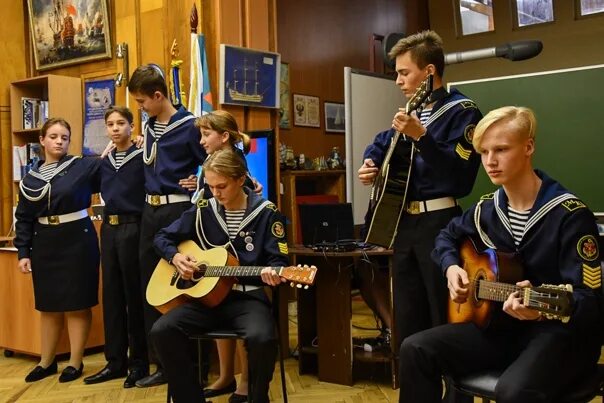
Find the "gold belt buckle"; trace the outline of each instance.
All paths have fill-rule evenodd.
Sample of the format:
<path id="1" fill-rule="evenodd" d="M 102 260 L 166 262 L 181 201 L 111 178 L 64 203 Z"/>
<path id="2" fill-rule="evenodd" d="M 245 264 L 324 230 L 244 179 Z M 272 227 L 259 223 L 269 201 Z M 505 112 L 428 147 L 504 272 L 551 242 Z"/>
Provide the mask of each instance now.
<path id="1" fill-rule="evenodd" d="M 109 224 L 112 225 L 119 225 L 119 216 L 117 215 L 109 215 L 108 218 Z"/>
<path id="2" fill-rule="evenodd" d="M 51 225 L 58 225 L 60 224 L 60 220 L 58 215 L 51 215 L 53 216 L 48 216 L 48 224 Z"/>
<path id="3" fill-rule="evenodd" d="M 419 201 L 410 201 L 408 204 L 407 208 L 407 212 L 411 214 L 419 214 L 420 212 L 420 205 Z"/>
<path id="4" fill-rule="evenodd" d="M 151 204 L 153 206 L 157 206 L 161 205 L 161 196 L 159 195 L 150 195 L 149 200 L 149 204 Z"/>

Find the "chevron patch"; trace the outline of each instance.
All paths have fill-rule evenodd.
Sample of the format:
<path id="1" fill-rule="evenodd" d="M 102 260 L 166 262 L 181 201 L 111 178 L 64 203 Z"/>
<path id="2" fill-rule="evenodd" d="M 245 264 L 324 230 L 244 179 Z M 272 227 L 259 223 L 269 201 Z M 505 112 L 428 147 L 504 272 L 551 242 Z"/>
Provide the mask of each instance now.
<path id="1" fill-rule="evenodd" d="M 599 288 L 603 285 L 601 284 L 602 278 L 602 270 L 601 266 L 590 266 L 584 263 L 582 266 L 583 279 L 583 283 L 588 287 L 595 289 Z"/>
<path id="2" fill-rule="evenodd" d="M 469 150 L 465 149 L 462 145 L 458 143 L 455 149 L 456 152 L 462 159 L 467 160 L 468 160 L 471 154 L 471 150 Z"/>
<path id="3" fill-rule="evenodd" d="M 580 208 L 586 208 L 586 205 L 581 201 L 577 199 L 568 199 L 561 203 L 561 205 L 569 211 L 573 211 Z"/>
<path id="4" fill-rule="evenodd" d="M 283 242 L 278 242 L 278 245 L 280 253 L 287 255 L 288 253 L 288 247 L 287 243 Z"/>

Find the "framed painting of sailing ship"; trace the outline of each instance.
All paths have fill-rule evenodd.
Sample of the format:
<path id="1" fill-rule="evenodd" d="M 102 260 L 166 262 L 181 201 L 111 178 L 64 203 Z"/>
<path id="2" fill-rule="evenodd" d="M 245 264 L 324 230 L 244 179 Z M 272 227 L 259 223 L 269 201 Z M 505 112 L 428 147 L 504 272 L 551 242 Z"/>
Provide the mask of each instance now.
<path id="1" fill-rule="evenodd" d="M 269 52 L 220 44 L 220 69 L 219 100 L 220 104 L 229 104 L 273 108 L 280 108 L 280 54 Z"/>
<path id="2" fill-rule="evenodd" d="M 345 107 L 344 103 L 324 102 L 325 128 L 325 132 L 341 133 L 345 133 Z"/>
<path id="3" fill-rule="evenodd" d="M 38 70 L 46 70 L 68 65 L 87 62 L 98 59 L 111 58 L 110 26 L 107 0 L 82 0 L 77 2 L 61 0 L 27 0 L 29 12 L 29 21 L 36 68 Z"/>

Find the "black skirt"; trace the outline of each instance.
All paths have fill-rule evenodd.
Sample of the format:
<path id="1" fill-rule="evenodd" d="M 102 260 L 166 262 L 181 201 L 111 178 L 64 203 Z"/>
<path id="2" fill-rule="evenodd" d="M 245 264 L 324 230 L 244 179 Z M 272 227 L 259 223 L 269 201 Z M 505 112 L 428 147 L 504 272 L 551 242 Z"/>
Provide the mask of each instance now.
<path id="1" fill-rule="evenodd" d="M 35 308 L 40 311 L 47 312 L 59 312 L 74 311 L 89 308 L 98 304 L 99 262 L 100 258 L 97 234 L 91 221 L 88 217 L 80 220 L 54 226 L 35 223 L 34 234 L 32 242 L 31 263 L 35 301 Z"/>

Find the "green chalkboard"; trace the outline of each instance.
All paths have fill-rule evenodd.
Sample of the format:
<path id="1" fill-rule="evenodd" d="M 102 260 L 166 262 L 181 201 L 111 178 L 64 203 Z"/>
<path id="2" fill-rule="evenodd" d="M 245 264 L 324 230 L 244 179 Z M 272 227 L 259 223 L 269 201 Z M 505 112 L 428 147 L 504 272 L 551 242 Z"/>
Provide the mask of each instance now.
<path id="1" fill-rule="evenodd" d="M 560 182 L 589 206 L 592 211 L 604 211 L 604 65 L 582 68 L 467 82 L 450 83 L 449 87 L 455 87 L 477 103 L 483 114 L 498 107 L 510 105 L 530 107 L 535 112 L 537 119 L 536 152 L 533 161 L 534 167 L 541 169 Z M 481 166 L 477 180 L 471 195 L 461 200 L 461 205 L 466 208 L 476 201 L 481 195 L 492 191 L 496 188 L 490 181 Z"/>

